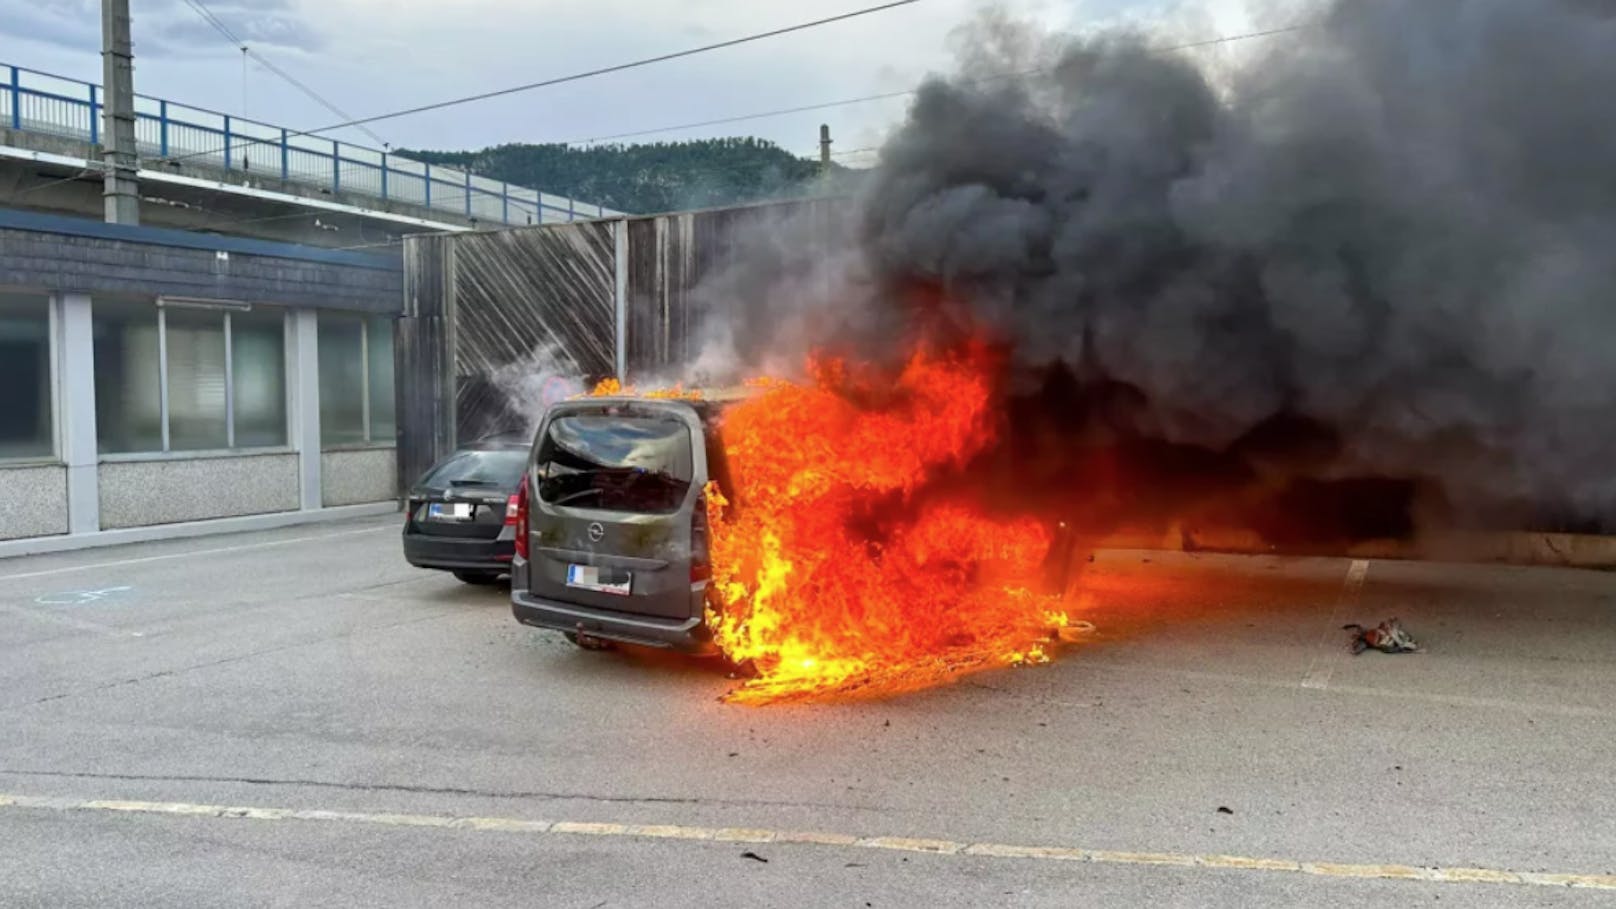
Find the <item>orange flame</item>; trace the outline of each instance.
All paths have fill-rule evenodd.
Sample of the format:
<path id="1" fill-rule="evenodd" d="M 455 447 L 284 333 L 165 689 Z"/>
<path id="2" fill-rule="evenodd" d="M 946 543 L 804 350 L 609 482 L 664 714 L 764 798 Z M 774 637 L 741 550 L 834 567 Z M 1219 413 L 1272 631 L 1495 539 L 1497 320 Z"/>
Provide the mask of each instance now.
<path id="1" fill-rule="evenodd" d="M 608 377 L 600 381 L 585 397 L 639 396 L 644 398 L 667 399 L 700 400 L 704 396 L 700 389 L 686 389 L 678 385 L 672 387 L 640 391 L 631 386 L 625 386 L 616 377 Z"/>
<path id="2" fill-rule="evenodd" d="M 1057 597 L 1033 592 L 1051 543 L 1048 530 L 1033 520 L 996 520 L 963 503 L 921 503 L 912 495 L 937 472 L 960 467 L 993 440 L 990 414 L 992 358 L 977 347 L 959 355 L 915 354 L 895 380 L 833 359 L 814 362 L 811 383 L 759 380 L 759 394 L 726 412 L 721 429 L 740 501 L 732 507 L 712 488 L 708 496 L 716 595 L 706 618 L 720 648 L 735 662 L 751 662 L 760 674 L 725 697 L 733 703 L 911 692 L 984 668 L 1045 662 L 1052 631 L 1068 624 Z"/>

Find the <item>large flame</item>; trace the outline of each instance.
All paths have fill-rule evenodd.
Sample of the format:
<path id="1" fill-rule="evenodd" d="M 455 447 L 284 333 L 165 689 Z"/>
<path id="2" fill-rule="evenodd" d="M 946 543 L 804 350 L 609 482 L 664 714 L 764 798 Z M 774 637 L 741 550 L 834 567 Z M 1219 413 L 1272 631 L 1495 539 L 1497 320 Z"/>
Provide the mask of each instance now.
<path id="1" fill-rule="evenodd" d="M 914 494 L 939 474 L 958 469 L 993 440 L 990 409 L 993 359 L 984 348 L 974 347 L 960 353 L 917 352 L 897 377 L 831 360 L 816 361 L 807 384 L 761 379 L 758 394 L 725 412 L 721 428 L 739 501 L 726 503 L 716 489 L 708 491 L 716 597 L 706 617 L 720 647 L 731 660 L 754 664 L 759 675 L 726 696 L 729 701 L 749 703 L 858 694 L 889 694 L 919 689 L 980 669 L 1045 661 L 1052 631 L 1068 623 L 1056 596 L 1034 592 L 1051 542 L 1047 528 L 1033 520 L 995 520 L 963 502 L 922 501 Z"/>

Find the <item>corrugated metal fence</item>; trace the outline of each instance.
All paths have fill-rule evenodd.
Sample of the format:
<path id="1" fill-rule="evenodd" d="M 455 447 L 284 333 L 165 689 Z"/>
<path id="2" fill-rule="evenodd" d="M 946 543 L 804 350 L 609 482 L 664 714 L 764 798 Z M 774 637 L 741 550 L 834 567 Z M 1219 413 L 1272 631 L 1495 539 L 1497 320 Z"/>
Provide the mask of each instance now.
<path id="1" fill-rule="evenodd" d="M 537 393 L 533 387 L 512 384 L 511 372 L 551 370 L 587 383 L 622 372 L 629 379 L 666 374 L 697 354 L 704 281 L 734 263 L 742 248 L 755 252 L 758 235 L 783 222 L 818 224 L 829 231 L 842 200 L 816 200 L 466 234 L 411 237 L 405 240 L 405 315 L 399 329 L 401 386 L 402 476 L 415 476 L 458 444 L 492 432 L 516 428 L 533 408 L 519 397 Z M 812 229 L 801 242 L 817 242 Z"/>

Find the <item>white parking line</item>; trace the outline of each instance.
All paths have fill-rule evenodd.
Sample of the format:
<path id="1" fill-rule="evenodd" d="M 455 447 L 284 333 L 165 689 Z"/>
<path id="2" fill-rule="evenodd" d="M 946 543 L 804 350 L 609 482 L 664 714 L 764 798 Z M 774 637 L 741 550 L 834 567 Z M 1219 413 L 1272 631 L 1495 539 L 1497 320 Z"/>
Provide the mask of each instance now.
<path id="1" fill-rule="evenodd" d="M 572 836 L 790 845 L 807 847 L 865 849 L 932 854 L 944 860 L 972 857 L 1007 860 L 1080 862 L 1238 872 L 1295 873 L 1324 877 L 1461 884 L 1511 885 L 1616 891 L 1616 875 L 1602 874 L 1530 872 L 1494 868 L 1322 862 L 1299 859 L 1212 854 L 1096 850 L 1063 846 L 1038 846 L 749 828 L 534 820 L 513 818 L 381 813 L 118 800 L 87 800 L 0 794 L 0 811 L 17 809 L 68 812 L 106 812 L 278 822 L 313 822 L 464 831 L 537 836 Z"/>
<path id="2" fill-rule="evenodd" d="M 346 537 L 387 531 L 398 532 L 398 526 L 388 525 L 328 534 L 314 535 L 202 550 L 191 550 L 152 556 L 75 565 L 37 571 L 0 575 L 0 582 L 48 576 L 66 573 L 147 563 L 166 560 L 214 555 L 278 546 Z"/>
<path id="3" fill-rule="evenodd" d="M 1337 598 L 1319 646 L 1321 652 L 1315 655 L 1308 671 L 1300 683 L 1300 687 L 1319 690 L 1327 689 L 1334 672 L 1345 656 L 1346 652 L 1339 630 L 1348 608 L 1356 604 L 1368 573 L 1369 563 L 1363 560 L 1353 560 L 1349 567 L 1340 593 Z"/>

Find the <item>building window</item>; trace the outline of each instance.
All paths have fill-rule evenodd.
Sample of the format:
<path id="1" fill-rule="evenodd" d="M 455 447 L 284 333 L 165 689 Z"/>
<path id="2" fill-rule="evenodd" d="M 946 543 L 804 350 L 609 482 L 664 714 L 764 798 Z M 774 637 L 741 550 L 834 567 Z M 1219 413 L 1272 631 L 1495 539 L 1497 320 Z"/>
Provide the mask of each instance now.
<path id="1" fill-rule="evenodd" d="M 322 446 L 327 447 L 395 442 L 396 432 L 393 362 L 393 322 L 385 317 L 361 317 L 321 312 L 318 331 L 318 349 Z"/>
<path id="2" fill-rule="evenodd" d="M 231 447 L 228 428 L 226 314 L 216 311 L 166 308 L 163 314 L 169 439 L 169 449 L 177 451 L 220 450 Z"/>
<path id="3" fill-rule="evenodd" d="M 161 399 L 161 360 L 157 309 L 151 304 L 123 303 L 97 300 L 92 302 L 92 324 L 98 446 L 102 453 L 165 451 Z"/>
<path id="4" fill-rule="evenodd" d="M 370 441 L 396 443 L 395 393 L 394 386 L 394 325 L 391 319 L 372 317 L 367 323 L 368 387 Z"/>
<path id="5" fill-rule="evenodd" d="M 243 448 L 284 447 L 288 442 L 288 415 L 285 373 L 286 357 L 286 335 L 284 314 L 275 309 L 230 314 L 233 388 L 234 446 Z"/>
<path id="6" fill-rule="evenodd" d="M 236 310 L 208 304 L 167 301 L 162 305 L 97 300 L 92 311 L 99 448 L 104 453 L 124 453 L 225 450 L 285 446 L 287 439 L 284 313 L 275 309 Z"/>
<path id="7" fill-rule="evenodd" d="M 55 456 L 54 392 L 49 298 L 43 296 L 0 294 L 0 459 L 45 459 Z"/>

